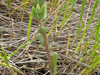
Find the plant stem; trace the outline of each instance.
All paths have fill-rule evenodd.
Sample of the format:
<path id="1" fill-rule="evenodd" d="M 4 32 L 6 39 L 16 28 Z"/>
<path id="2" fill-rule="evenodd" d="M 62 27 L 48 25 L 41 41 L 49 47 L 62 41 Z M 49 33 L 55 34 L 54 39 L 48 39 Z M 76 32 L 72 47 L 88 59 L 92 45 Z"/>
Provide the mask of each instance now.
<path id="1" fill-rule="evenodd" d="M 46 33 L 43 34 L 45 45 L 45 47 L 47 54 L 49 62 L 50 74 L 51 75 L 53 75 L 53 71 L 51 61 L 50 55 L 50 51 L 48 49 L 48 44 L 47 40 Z M 39 23 L 42 28 L 44 26 L 42 18 L 40 21 L 39 19 Z"/>

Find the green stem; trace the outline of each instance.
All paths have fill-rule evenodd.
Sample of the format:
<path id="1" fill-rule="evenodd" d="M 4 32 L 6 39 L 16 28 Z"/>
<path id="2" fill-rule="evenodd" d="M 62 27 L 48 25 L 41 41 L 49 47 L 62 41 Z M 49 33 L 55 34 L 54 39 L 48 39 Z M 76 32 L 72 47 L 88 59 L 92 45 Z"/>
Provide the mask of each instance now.
<path id="1" fill-rule="evenodd" d="M 44 33 L 43 36 L 45 44 L 45 47 L 47 54 L 49 62 L 50 74 L 51 75 L 53 75 L 53 71 L 51 61 L 50 55 L 50 51 L 48 49 L 48 44 L 47 40 L 46 33 Z M 43 20 L 41 18 L 39 21 L 40 26 L 43 27 L 44 25 Z"/>

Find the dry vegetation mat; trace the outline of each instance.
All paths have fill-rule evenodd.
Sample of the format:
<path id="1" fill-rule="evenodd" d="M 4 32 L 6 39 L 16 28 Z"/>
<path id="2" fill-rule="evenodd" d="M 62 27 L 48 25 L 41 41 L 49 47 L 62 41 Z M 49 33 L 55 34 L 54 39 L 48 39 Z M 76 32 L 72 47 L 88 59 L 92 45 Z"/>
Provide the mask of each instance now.
<path id="1" fill-rule="evenodd" d="M 56 75 L 99 75 L 100 73 L 100 0 L 87 0 L 89 1 L 83 0 L 85 2 L 84 3 L 80 0 L 76 2 L 76 0 L 46 0 L 47 10 L 47 18 L 44 22 L 47 28 L 47 36 L 48 42 L 51 46 L 50 53 L 51 58 L 54 52 L 56 52 L 58 57 L 57 60 L 57 70 Z M 29 29 L 28 28 L 30 18 L 30 14 L 32 10 L 34 0 L 12 0 L 11 1 L 10 6 L 8 1 L 10 1 L 10 0 L 0 0 L 0 75 L 46 75 L 50 75 L 50 71 L 48 65 L 48 61 L 47 54 L 45 50 L 45 47 L 41 46 L 41 44 L 39 40 L 39 33 L 38 31 L 40 26 L 38 21 L 33 17 L 32 20 L 29 38 L 27 34 L 27 33 Z M 27 37 L 31 40 L 33 41 L 27 41 Z M 4 59 L 5 61 L 2 60 Z"/>

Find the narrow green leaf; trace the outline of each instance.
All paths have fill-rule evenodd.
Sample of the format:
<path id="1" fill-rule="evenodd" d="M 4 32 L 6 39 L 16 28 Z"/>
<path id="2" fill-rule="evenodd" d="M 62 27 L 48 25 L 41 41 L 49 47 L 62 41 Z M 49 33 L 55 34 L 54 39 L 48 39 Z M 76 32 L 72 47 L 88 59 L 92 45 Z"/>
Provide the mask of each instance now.
<path id="1" fill-rule="evenodd" d="M 54 52 L 52 58 L 52 66 L 53 68 L 56 64 L 57 66 L 57 53 Z"/>
<path id="2" fill-rule="evenodd" d="M 41 45 L 45 46 L 44 45 L 44 41 L 43 34 L 40 33 L 40 41 Z"/>
<path id="3" fill-rule="evenodd" d="M 2 50 L 4 58 L 4 60 L 7 65 L 9 65 L 8 62 L 7 55 L 5 51 L 3 46 L 2 45 Z"/>
<path id="4" fill-rule="evenodd" d="M 52 63 L 53 71 L 53 75 L 55 75 L 55 74 L 57 70 L 57 53 L 54 52 L 52 58 Z"/>
<path id="5" fill-rule="evenodd" d="M 55 10 L 57 6 L 57 0 L 55 0 L 54 4 L 55 6 Z"/>
<path id="6" fill-rule="evenodd" d="M 39 19 L 38 15 L 34 6 L 32 8 L 32 17 L 35 16 L 33 17 L 37 20 L 39 20 Z"/>
<path id="7" fill-rule="evenodd" d="M 71 5 L 70 10 L 67 15 L 66 20 L 63 26 L 64 27 L 67 23 L 71 17 L 72 11 L 74 6 L 76 2 L 76 0 L 72 0 L 72 4 Z M 62 27 L 61 28 L 62 30 Z"/>
<path id="8" fill-rule="evenodd" d="M 10 14 L 10 12 L 11 0 L 8 0 L 8 4 L 9 12 Z"/>
<path id="9" fill-rule="evenodd" d="M 45 3 L 45 13 L 43 18 L 44 22 L 47 18 L 47 7 Z"/>
<path id="10" fill-rule="evenodd" d="M 57 71 L 57 66 L 56 64 L 53 68 L 53 75 L 55 75 Z"/>
<path id="11" fill-rule="evenodd" d="M 28 4 L 25 4 L 24 6 L 24 10 L 25 10 Z M 26 2 L 28 2 L 31 0 L 26 0 L 28 1 L 24 0 L 24 4 Z"/>
<path id="12" fill-rule="evenodd" d="M 70 4 L 72 1 L 73 0 L 68 0 L 66 6 L 64 14 L 62 21 L 60 31 L 64 26 L 64 25 L 66 18 L 65 20 L 66 17 L 67 9 Z"/>
<path id="13" fill-rule="evenodd" d="M 94 11 L 96 9 L 94 7 L 98 6 L 96 5 L 95 4 L 98 4 L 96 2 L 99 0 L 96 0 L 94 6 L 92 12 L 92 13 L 88 22 L 86 28 L 85 28 L 81 37 L 81 39 L 78 45 L 75 50 L 77 52 L 78 49 L 86 33 L 86 32 L 88 29 L 92 21 L 98 10 Z"/>
<path id="14" fill-rule="evenodd" d="M 39 17 L 39 19 L 43 19 L 44 16 L 46 11 L 46 3 L 42 6 L 41 11 Z"/>
<path id="15" fill-rule="evenodd" d="M 40 27 L 39 31 L 38 32 L 42 34 L 45 33 L 46 33 L 47 29 L 46 27 Z"/>
<path id="16" fill-rule="evenodd" d="M 0 57 L 1 57 L 3 61 L 5 61 L 4 56 L 3 57 L 1 53 L 0 52 Z"/>
<path id="17" fill-rule="evenodd" d="M 86 19 L 82 24 L 75 37 L 70 48 L 71 49 L 75 41 L 83 27 L 86 21 Z"/>
<path id="18" fill-rule="evenodd" d="M 80 17 L 78 28 L 77 33 L 78 31 L 80 28 L 79 29 L 81 22 L 82 18 L 84 9 L 86 2 L 86 0 L 83 0 L 82 5 Z"/>
<path id="19" fill-rule="evenodd" d="M 37 4 L 36 9 L 37 14 L 40 14 L 41 11 L 40 6 L 41 5 Z"/>
<path id="20" fill-rule="evenodd" d="M 84 73 L 82 74 L 84 74 L 88 73 L 92 68 L 93 70 L 93 66 L 94 67 L 99 64 L 100 64 L 100 61 L 99 61 L 94 64 L 89 67 L 91 68 L 86 69 Z"/>
<path id="21" fill-rule="evenodd" d="M 97 25 L 95 38 L 95 42 L 98 41 L 99 37 L 100 27 L 100 12 L 99 14 L 98 21 L 98 25 Z"/>
<path id="22" fill-rule="evenodd" d="M 30 13 L 29 21 L 28 26 L 27 37 L 27 39 L 29 39 L 31 28 L 32 18 L 32 14 Z"/>
<path id="23" fill-rule="evenodd" d="M 8 62 L 8 58 L 6 53 L 2 45 L 3 57 L 4 55 L 4 61 L 10 69 L 14 75 L 16 75 L 16 74 L 10 66 Z"/>

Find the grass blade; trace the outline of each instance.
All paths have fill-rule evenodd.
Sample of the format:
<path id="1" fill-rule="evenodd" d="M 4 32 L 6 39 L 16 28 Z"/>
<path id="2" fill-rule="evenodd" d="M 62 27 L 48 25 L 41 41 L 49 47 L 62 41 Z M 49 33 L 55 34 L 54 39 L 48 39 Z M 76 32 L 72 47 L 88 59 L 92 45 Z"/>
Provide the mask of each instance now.
<path id="1" fill-rule="evenodd" d="M 30 13 L 29 21 L 28 26 L 27 37 L 27 41 L 29 39 L 31 26 L 32 20 L 32 13 Z"/>
<path id="2" fill-rule="evenodd" d="M 65 22 L 65 18 L 67 11 L 68 6 L 69 6 L 72 1 L 73 0 L 69 0 L 67 3 L 66 8 L 64 14 L 62 21 L 60 30 L 61 30 Z"/>
<path id="3" fill-rule="evenodd" d="M 47 37 L 50 35 L 55 28 L 59 18 L 61 15 L 65 7 L 66 7 L 67 1 L 66 2 L 63 7 L 60 13 L 53 26 L 49 32 L 48 31 Z"/>
<path id="4" fill-rule="evenodd" d="M 4 59 L 4 61 L 10 69 L 14 75 L 16 75 L 16 74 L 10 66 L 8 62 L 7 54 L 6 53 L 3 47 L 3 46 L 2 44 L 2 48 Z"/>
<path id="5" fill-rule="evenodd" d="M 25 10 L 27 6 L 27 3 L 26 5 L 25 3 L 24 8 L 22 15 L 21 22 L 23 21 L 24 13 Z M 28 1 L 24 0 L 24 3 L 31 1 L 30 0 L 26 0 Z M 20 23 L 20 25 L 21 25 L 21 24 Z"/>
<path id="6" fill-rule="evenodd" d="M 4 62 L 9 66 L 8 62 L 7 55 L 5 51 L 3 46 L 2 45 L 2 50 L 4 58 Z"/>
<path id="7" fill-rule="evenodd" d="M 83 33 L 80 41 L 78 45 L 75 50 L 77 52 L 78 49 L 86 33 L 86 32 L 88 29 L 92 21 L 98 10 L 95 11 L 97 4 L 98 0 L 96 0 L 93 8 L 92 13 L 89 20 L 85 29 Z"/>
<path id="8" fill-rule="evenodd" d="M 8 0 L 8 5 L 9 13 L 10 15 L 10 12 L 11 0 Z"/>
<path id="9" fill-rule="evenodd" d="M 71 16 L 73 8 L 76 2 L 76 0 L 72 0 L 72 2 L 70 10 L 68 13 L 67 18 L 66 16 L 66 21 L 63 26 L 64 27 L 69 20 Z"/>
<path id="10" fill-rule="evenodd" d="M 19 47 L 19 48 L 15 50 L 15 51 L 8 55 L 8 57 L 10 57 L 16 53 L 18 52 L 18 50 L 30 43 L 33 41 L 29 41 L 27 42 Z"/>
<path id="11" fill-rule="evenodd" d="M 70 48 L 71 50 L 71 48 L 79 34 L 79 33 L 83 27 L 84 24 L 86 20 L 85 20 L 81 26 L 80 28 L 80 26 L 83 14 L 84 9 L 86 2 L 86 0 L 83 0 L 81 11 L 79 23 L 76 35 L 74 39 Z"/>

